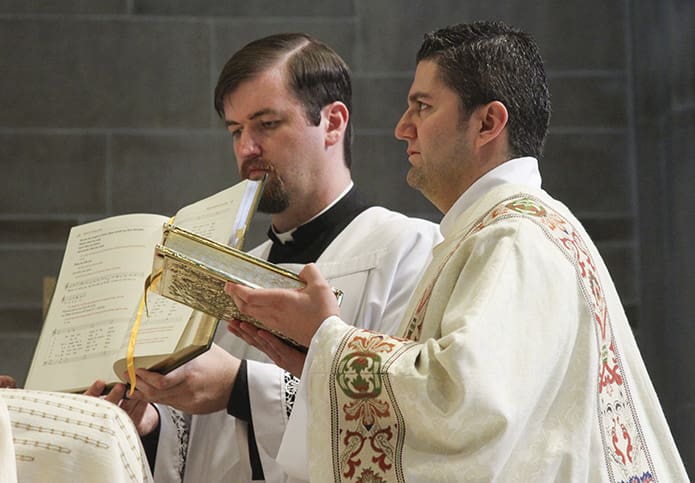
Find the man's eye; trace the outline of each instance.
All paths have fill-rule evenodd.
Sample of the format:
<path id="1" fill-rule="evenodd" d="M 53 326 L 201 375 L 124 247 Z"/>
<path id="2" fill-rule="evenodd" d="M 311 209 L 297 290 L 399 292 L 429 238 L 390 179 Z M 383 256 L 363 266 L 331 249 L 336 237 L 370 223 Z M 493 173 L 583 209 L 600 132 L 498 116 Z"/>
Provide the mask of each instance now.
<path id="1" fill-rule="evenodd" d="M 234 129 L 236 130 L 231 130 L 230 133 L 233 139 L 237 139 L 241 134 L 242 129 Z"/>
<path id="2" fill-rule="evenodd" d="M 430 107 L 430 106 L 422 102 L 418 102 L 417 105 L 417 109 L 420 113 L 421 112 L 425 110 Z"/>
<path id="3" fill-rule="evenodd" d="M 276 120 L 273 120 L 269 121 L 263 121 L 261 124 L 263 128 L 268 129 L 272 129 L 276 127 L 279 123 L 280 122 Z"/>

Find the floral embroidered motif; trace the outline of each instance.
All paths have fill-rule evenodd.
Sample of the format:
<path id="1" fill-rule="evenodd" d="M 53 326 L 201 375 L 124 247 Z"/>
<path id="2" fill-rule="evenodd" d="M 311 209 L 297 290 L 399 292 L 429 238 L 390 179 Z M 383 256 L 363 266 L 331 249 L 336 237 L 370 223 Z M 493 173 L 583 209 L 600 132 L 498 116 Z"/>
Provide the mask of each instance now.
<path id="1" fill-rule="evenodd" d="M 528 198 L 521 198 L 508 203 L 505 207 L 510 210 L 523 214 L 533 216 L 542 217 L 547 215 L 545 208 L 541 205 L 533 201 Z"/>
<path id="2" fill-rule="evenodd" d="M 639 476 L 634 476 L 629 478 L 629 479 L 621 481 L 617 483 L 652 483 L 656 481 L 652 475 L 651 473 L 645 472 L 641 477 Z"/>
<path id="3" fill-rule="evenodd" d="M 501 203 L 476 222 L 445 257 L 429 285 L 423 290 L 404 334 L 406 339 L 391 338 L 356 329 L 342 346 L 335 375 L 342 394 L 336 398 L 341 402 L 342 418 L 334 413 L 334 434 L 342 434 L 342 441 L 334 439 L 335 449 L 340 455 L 339 461 L 333 461 L 340 469 L 340 479 L 350 479 L 357 475 L 360 482 L 403 481 L 401 457 L 405 428 L 390 388 L 388 368 L 407 345 L 404 340 L 417 341 L 420 337 L 427 307 L 435 285 L 445 266 L 468 237 L 500 220 L 516 217 L 523 217 L 537 224 L 563 253 L 575 268 L 588 305 L 592 312 L 599 351 L 597 395 L 599 412 L 598 416 L 607 468 L 610 480 L 617 483 L 632 483 L 656 481 L 653 465 L 646 447 L 613 334 L 606 300 L 594 260 L 580 233 L 562 216 L 532 196 L 518 194 Z"/>
<path id="4" fill-rule="evenodd" d="M 597 268 L 592 256 L 580 233 L 561 215 L 544 206 L 541 201 L 529 196 L 521 196 L 500 204 L 478 223 L 472 232 L 479 230 L 499 219 L 517 216 L 525 217 L 538 224 L 563 252 L 574 265 L 593 315 L 599 348 L 598 398 L 599 406 L 599 420 L 608 472 L 612 481 L 621 478 L 627 482 L 652 481 L 654 472 L 632 401 L 611 327 L 606 298 L 597 275 Z M 642 473 L 643 477 L 631 476 Z"/>
<path id="5" fill-rule="evenodd" d="M 383 397 L 384 383 L 384 371 L 382 356 L 393 354 L 396 347 L 407 341 L 378 334 L 369 331 L 356 329 L 343 350 L 344 355 L 337 364 L 336 381 L 340 392 L 335 392 L 334 397 L 338 399 L 343 416 L 333 423 L 339 425 L 339 430 L 332 433 L 342 435 L 338 441 L 337 458 L 338 478 L 361 482 L 403 481 L 395 475 L 402 474 L 398 461 L 398 471 L 394 471 L 395 455 L 400 453 L 395 443 L 403 441 L 402 435 L 394 441 L 394 437 L 402 425 L 398 425 L 390 402 Z"/>
<path id="6" fill-rule="evenodd" d="M 365 469 L 360 476 L 356 481 L 358 483 L 386 483 L 386 480 L 382 479 L 371 470 L 369 469 Z"/>
<path id="7" fill-rule="evenodd" d="M 379 355 L 375 353 L 365 352 L 354 352 L 345 356 L 339 364 L 339 373 L 338 382 L 340 387 L 347 397 L 360 400 L 367 398 L 374 398 L 379 396 L 381 392 L 381 381 L 379 375 L 381 364 L 381 359 Z"/>

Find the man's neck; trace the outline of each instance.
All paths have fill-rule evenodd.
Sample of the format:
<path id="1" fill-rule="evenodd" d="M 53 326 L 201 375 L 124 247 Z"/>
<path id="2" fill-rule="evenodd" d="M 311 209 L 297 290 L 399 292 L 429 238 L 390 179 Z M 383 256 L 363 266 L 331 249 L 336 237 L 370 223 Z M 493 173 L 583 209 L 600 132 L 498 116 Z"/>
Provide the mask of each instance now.
<path id="1" fill-rule="evenodd" d="M 537 159 L 532 157 L 523 157 L 510 160 L 491 170 L 477 180 L 464 192 L 458 198 L 450 209 L 446 211 L 440 223 L 440 231 L 446 237 L 459 215 L 468 209 L 488 192 L 497 186 L 505 184 L 523 185 L 533 189 L 540 189 L 542 182 Z"/>
<path id="2" fill-rule="evenodd" d="M 296 210 L 292 210 L 288 209 L 281 213 L 271 215 L 271 222 L 276 232 L 283 233 L 293 230 L 300 226 L 305 224 L 319 216 L 326 211 L 338 201 L 344 197 L 355 184 L 349 179 L 338 189 L 334 189 L 331 195 L 324 196 L 322 203 L 317 204 L 315 199 L 309 199 L 310 206 L 298 206 Z"/>
<path id="3" fill-rule="evenodd" d="M 268 260 L 275 263 L 307 263 L 316 261 L 327 247 L 358 215 L 369 207 L 360 200 L 357 190 L 353 185 L 343 196 L 339 196 L 337 200 L 323 211 L 307 222 L 293 230 L 279 234 L 274 230 L 269 230 L 268 235 L 273 242 L 268 256 Z"/>

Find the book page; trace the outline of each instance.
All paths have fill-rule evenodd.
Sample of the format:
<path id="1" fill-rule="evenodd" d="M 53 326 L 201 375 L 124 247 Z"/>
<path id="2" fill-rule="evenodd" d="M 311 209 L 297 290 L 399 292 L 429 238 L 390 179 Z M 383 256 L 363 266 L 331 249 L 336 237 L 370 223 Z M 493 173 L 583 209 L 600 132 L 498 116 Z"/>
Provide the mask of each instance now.
<path id="1" fill-rule="evenodd" d="M 244 230 L 253 212 L 251 209 L 252 203 L 261 185 L 260 181 L 246 180 L 209 197 L 187 206 L 177 212 L 173 224 L 218 242 L 237 248 L 238 230 Z"/>
<path id="2" fill-rule="evenodd" d="M 249 209 L 244 198 L 253 197 L 260 186 L 258 182 L 244 181 L 233 186 L 178 210 L 173 223 L 210 238 L 220 240 L 224 243 L 229 241 L 240 210 L 246 213 Z M 173 352 L 177 346 L 192 312 L 191 308 L 149 291 L 147 298 L 147 313 L 143 314 L 135 348 L 135 356 L 166 354 Z M 120 354 L 125 355 L 130 337 L 130 329 L 121 343 Z M 155 243 L 153 243 L 149 261 L 149 270 L 151 270 Z M 161 242 L 162 232 L 161 227 L 156 242 Z"/>
<path id="3" fill-rule="evenodd" d="M 157 215 L 124 215 L 74 227 L 70 233 L 52 302 L 49 309 L 26 383 L 27 388 L 46 390 L 78 390 L 98 379 L 113 381 L 114 377 L 111 367 L 130 324 L 140 295 L 143 291 L 143 283 L 150 270 L 153 248 L 161 235 L 161 227 L 167 218 Z"/>
<path id="4" fill-rule="evenodd" d="M 56 287 L 26 383 L 27 388 L 64 391 L 82 390 L 98 379 L 115 382 L 112 366 L 114 361 L 126 355 L 131 330 L 144 289 L 145 278 L 151 273 L 155 245 L 162 240 L 162 226 L 170 219 L 157 215 L 132 214 L 113 217 L 75 227 L 71 230 Z M 239 210 L 250 196 L 256 196 L 260 183 L 246 181 L 181 209 L 176 216 L 176 222 L 192 230 L 226 243 L 232 234 Z M 192 312 L 190 308 L 150 292 L 148 296 L 148 313 L 142 315 L 134 356 L 169 353 L 175 350 Z"/>
<path id="5" fill-rule="evenodd" d="M 261 186 L 260 182 L 246 180 L 233 186 L 179 210 L 174 219 L 175 224 L 222 243 L 227 243 L 235 238 L 234 230 L 241 218 L 246 223 L 250 208 L 249 199 L 253 200 Z M 184 335 L 187 324 L 194 310 L 187 306 L 149 291 L 147 297 L 147 311 L 142 317 L 134 353 L 135 357 L 168 354 L 181 347 L 180 338 Z M 121 343 L 120 357 L 125 356 L 130 338 L 130 328 Z M 158 242 L 161 241 L 162 233 L 160 229 Z M 150 271 L 152 268 L 152 255 L 150 261 Z"/>

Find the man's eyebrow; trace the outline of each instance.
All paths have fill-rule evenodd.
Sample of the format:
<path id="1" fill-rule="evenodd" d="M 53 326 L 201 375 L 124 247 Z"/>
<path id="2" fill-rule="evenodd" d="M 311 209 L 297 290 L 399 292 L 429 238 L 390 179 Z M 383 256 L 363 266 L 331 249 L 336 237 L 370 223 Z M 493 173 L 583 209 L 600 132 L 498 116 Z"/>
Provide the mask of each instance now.
<path id="1" fill-rule="evenodd" d="M 431 99 L 431 97 L 429 94 L 422 92 L 414 92 L 408 96 L 408 101 L 412 103 L 415 103 L 422 99 Z"/>
<path id="2" fill-rule="evenodd" d="M 249 116 L 248 115 L 248 120 L 253 120 L 261 116 L 268 115 L 268 114 L 275 115 L 281 114 L 277 110 L 270 108 L 266 108 L 255 112 Z M 241 124 L 237 121 L 231 120 L 225 120 L 225 126 L 229 126 Z"/>

